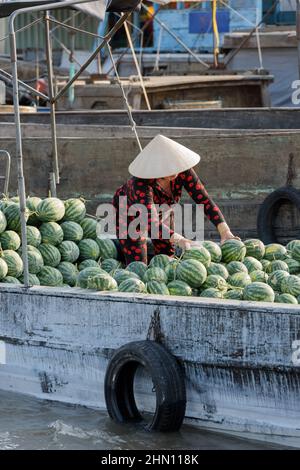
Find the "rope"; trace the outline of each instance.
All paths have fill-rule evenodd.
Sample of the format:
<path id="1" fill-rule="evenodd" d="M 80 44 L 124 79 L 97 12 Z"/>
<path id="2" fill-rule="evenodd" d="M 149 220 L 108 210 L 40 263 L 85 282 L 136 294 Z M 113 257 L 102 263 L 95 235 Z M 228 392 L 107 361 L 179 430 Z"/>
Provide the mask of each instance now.
<path id="1" fill-rule="evenodd" d="M 133 117 L 131 108 L 126 95 L 122 82 L 119 76 L 115 61 L 113 57 L 112 50 L 110 44 L 110 42 L 107 42 L 107 47 L 109 54 L 113 67 L 118 84 L 120 87 L 126 107 L 126 108 L 131 126 L 133 132 L 135 136 L 137 143 L 139 147 L 140 151 L 142 151 L 142 147 L 138 136 L 136 127 L 137 127 Z"/>
<path id="2" fill-rule="evenodd" d="M 127 23 L 125 20 L 124 27 L 127 38 L 132 54 L 135 65 L 138 75 L 140 83 L 143 93 L 144 97 L 148 110 L 151 110 L 151 108 L 146 89 L 142 75 L 137 59 L 135 52 L 135 51 L 131 37 L 128 27 Z"/>
<path id="3" fill-rule="evenodd" d="M 217 16 L 217 0 L 213 0 L 212 7 L 212 22 L 213 26 L 214 42 L 214 61 L 216 68 L 218 65 L 218 57 L 220 50 L 219 52 L 220 39 L 218 27 Z"/>

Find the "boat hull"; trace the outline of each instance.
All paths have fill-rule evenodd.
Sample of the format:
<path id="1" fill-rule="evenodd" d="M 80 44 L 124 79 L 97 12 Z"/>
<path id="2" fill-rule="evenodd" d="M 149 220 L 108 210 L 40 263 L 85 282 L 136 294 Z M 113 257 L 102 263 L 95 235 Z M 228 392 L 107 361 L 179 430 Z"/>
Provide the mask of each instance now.
<path id="1" fill-rule="evenodd" d="M 188 397 L 186 419 L 197 426 L 271 441 L 276 441 L 300 447 L 300 309 L 296 306 L 286 306 L 249 302 L 227 301 L 175 297 L 168 299 L 159 296 L 147 295 L 89 293 L 79 289 L 25 288 L 1 284 L 0 292 L 0 389 L 32 395 L 39 398 L 83 405 L 100 409 L 105 409 L 104 390 L 103 386 L 106 368 L 110 357 L 117 348 L 131 341 L 144 340 L 148 337 L 159 339 L 171 353 L 184 365 Z M 146 409 L 151 400 L 146 388 L 141 400 Z"/>

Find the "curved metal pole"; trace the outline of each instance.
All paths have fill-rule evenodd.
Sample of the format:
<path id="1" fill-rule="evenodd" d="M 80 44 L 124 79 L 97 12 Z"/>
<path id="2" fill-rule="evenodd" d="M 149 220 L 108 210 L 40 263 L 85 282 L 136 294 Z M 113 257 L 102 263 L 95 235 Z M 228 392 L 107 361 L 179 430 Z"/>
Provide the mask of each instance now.
<path id="1" fill-rule="evenodd" d="M 45 27 L 45 33 L 46 55 L 47 60 L 48 82 L 48 92 L 50 100 L 50 108 L 51 130 L 52 154 L 52 170 L 55 176 L 54 184 L 52 190 L 54 190 L 54 194 L 52 196 L 56 197 L 56 184 L 59 184 L 60 180 L 59 166 L 58 159 L 57 139 L 56 124 L 56 118 L 55 114 L 56 106 L 53 100 L 54 95 L 53 78 L 52 55 L 52 51 L 50 35 L 49 12 L 48 10 L 44 13 Z"/>
<path id="2" fill-rule="evenodd" d="M 7 196 L 8 196 L 8 191 L 10 175 L 11 161 L 11 157 L 8 151 L 4 150 L 0 150 L 0 154 L 2 154 L 5 156 L 6 160 L 6 169 L 5 174 L 4 191 L 4 195 Z"/>
<path id="3" fill-rule="evenodd" d="M 18 184 L 18 191 L 20 202 L 21 237 L 22 243 L 22 254 L 24 269 L 24 287 L 29 287 L 28 255 L 27 244 L 26 221 L 26 196 L 24 175 L 23 168 L 23 162 L 22 139 L 21 133 L 20 112 L 19 101 L 18 78 L 17 61 L 16 38 L 14 27 L 15 13 L 10 18 L 9 24 L 10 46 L 10 53 L 12 69 L 13 97 L 15 121 L 16 135 L 16 156 L 17 162 Z"/>

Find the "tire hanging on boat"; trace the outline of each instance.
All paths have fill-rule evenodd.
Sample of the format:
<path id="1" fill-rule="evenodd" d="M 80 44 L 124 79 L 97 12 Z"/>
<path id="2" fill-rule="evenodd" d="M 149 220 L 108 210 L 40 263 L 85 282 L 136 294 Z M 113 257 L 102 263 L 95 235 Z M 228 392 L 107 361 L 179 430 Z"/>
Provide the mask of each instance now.
<path id="1" fill-rule="evenodd" d="M 274 243 L 278 242 L 275 231 L 274 223 L 279 210 L 281 206 L 287 202 L 292 203 L 300 212 L 300 191 L 292 187 L 287 186 L 278 189 L 271 193 L 263 202 L 259 210 L 257 221 L 257 229 L 259 238 L 266 244 Z"/>
<path id="2" fill-rule="evenodd" d="M 108 413 L 113 420 L 119 423 L 140 422 L 144 419 L 137 407 L 134 394 L 134 381 L 136 372 L 139 366 L 144 367 L 151 377 L 153 384 L 153 391 L 156 395 L 156 409 L 150 421 L 144 426 L 147 431 L 160 431 L 164 432 L 179 431 L 185 415 L 186 403 L 186 392 L 184 376 L 182 369 L 175 357 L 170 354 L 163 346 L 153 341 L 146 340 L 126 344 L 115 352 L 107 368 L 105 379 L 105 397 Z"/>

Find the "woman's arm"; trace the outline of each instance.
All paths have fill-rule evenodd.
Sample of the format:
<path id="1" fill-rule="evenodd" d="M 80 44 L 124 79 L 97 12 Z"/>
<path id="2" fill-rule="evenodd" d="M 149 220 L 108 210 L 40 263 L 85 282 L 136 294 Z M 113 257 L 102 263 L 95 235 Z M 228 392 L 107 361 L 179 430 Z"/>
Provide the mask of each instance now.
<path id="1" fill-rule="evenodd" d="M 190 169 L 180 175 L 184 187 L 188 193 L 197 204 L 202 204 L 204 207 L 204 212 L 206 216 L 216 227 L 220 224 L 225 222 L 224 216 L 218 207 L 214 202 L 209 196 L 204 186 L 194 170 Z"/>
<path id="2" fill-rule="evenodd" d="M 221 243 L 222 243 L 228 239 L 239 238 L 234 236 L 230 230 L 220 209 L 209 196 L 204 186 L 200 180 L 194 169 L 190 169 L 180 175 L 182 179 L 183 185 L 188 193 L 197 204 L 204 204 L 204 212 L 206 216 L 216 227 L 220 235 Z"/>

